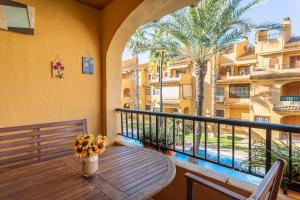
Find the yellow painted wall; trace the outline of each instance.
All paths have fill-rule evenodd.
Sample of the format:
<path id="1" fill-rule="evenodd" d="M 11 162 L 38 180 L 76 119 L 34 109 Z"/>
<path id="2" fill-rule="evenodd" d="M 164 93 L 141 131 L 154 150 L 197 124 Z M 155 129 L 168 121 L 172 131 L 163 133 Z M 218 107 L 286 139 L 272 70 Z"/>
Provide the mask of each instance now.
<path id="1" fill-rule="evenodd" d="M 99 22 L 100 12 L 96 10 L 70 0 L 19 0 L 18 2 L 24 3 L 35 7 L 36 13 L 35 36 L 27 35 L 0 30 L 0 92 L 1 96 L 0 101 L 0 127 L 12 126 L 39 123 L 87 118 L 89 131 L 97 134 L 100 133 L 100 104 L 101 100 L 100 79 L 100 26 Z M 65 66 L 65 78 L 61 80 L 51 78 L 50 62 L 59 54 Z M 86 75 L 82 74 L 81 63 L 81 57 L 87 54 L 88 51 L 95 59 L 95 64 L 94 75 Z"/>

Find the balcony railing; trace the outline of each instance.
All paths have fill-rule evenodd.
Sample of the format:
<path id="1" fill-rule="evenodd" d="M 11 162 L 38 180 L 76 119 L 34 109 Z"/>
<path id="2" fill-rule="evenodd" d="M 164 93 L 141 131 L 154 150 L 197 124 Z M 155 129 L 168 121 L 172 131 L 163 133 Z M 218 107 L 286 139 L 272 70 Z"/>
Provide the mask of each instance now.
<path id="1" fill-rule="evenodd" d="M 280 101 L 300 101 L 300 96 L 281 96 L 280 99 Z"/>
<path id="2" fill-rule="evenodd" d="M 207 161 L 213 163 L 257 176 L 262 177 L 267 173 L 276 158 L 276 154 L 271 153 L 278 147 L 272 143 L 273 136 L 280 132 L 288 132 L 287 141 L 281 141 L 286 147 L 286 153 L 287 166 L 283 185 L 287 188 L 299 190 L 300 186 L 299 177 L 299 172 L 295 174 L 294 170 L 300 167 L 298 161 L 294 160 L 300 153 L 295 151 L 295 149 L 299 151 L 299 147 L 295 148 L 293 138 L 300 133 L 300 126 L 294 126 L 279 124 L 264 123 L 216 118 L 201 117 L 188 115 L 143 111 L 124 109 L 115 109 L 120 112 L 121 120 L 121 135 L 141 142 L 145 145 L 152 146 L 158 150 L 167 151 L 172 151 L 189 157 Z M 256 145 L 253 142 L 253 134 L 256 134 L 258 130 L 265 136 L 260 139 L 263 141 L 263 152 L 258 156 L 264 160 L 257 165 L 253 165 Z M 249 131 L 245 138 L 247 142 L 242 147 L 237 145 L 236 141 L 238 137 L 236 135 L 241 128 Z M 224 126 L 226 126 L 226 134 L 231 138 L 232 142 L 225 148 L 222 139 L 224 135 Z M 197 152 L 195 147 L 197 137 L 200 141 L 200 147 Z M 209 132 L 213 132 L 215 139 L 212 146 Z M 245 158 L 242 161 L 240 155 L 241 147 L 244 151 Z M 198 134 L 196 130 L 201 130 Z M 195 136 L 200 134 L 200 138 Z"/>
<path id="3" fill-rule="evenodd" d="M 259 41 L 266 41 L 278 39 L 280 35 L 280 33 L 274 33 L 272 34 L 265 35 L 263 36 L 259 36 Z"/>
<path id="4" fill-rule="evenodd" d="M 276 71 L 280 70 L 291 69 L 300 68 L 300 64 L 292 63 L 288 63 L 286 64 L 276 64 L 272 66 L 268 65 L 258 66 L 256 66 L 252 69 L 255 71 L 261 71 L 274 70 L 278 70 Z"/>

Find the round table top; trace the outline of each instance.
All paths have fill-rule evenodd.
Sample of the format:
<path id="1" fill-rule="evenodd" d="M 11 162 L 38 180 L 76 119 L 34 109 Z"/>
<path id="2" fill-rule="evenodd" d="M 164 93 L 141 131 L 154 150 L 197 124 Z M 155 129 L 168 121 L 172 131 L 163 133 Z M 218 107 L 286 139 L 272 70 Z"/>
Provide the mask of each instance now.
<path id="1" fill-rule="evenodd" d="M 148 199 L 169 185 L 175 177 L 176 171 L 175 165 L 169 157 L 156 151 L 144 148 L 139 148 L 119 146 L 120 147 L 111 147 L 99 157 L 99 170 L 97 174 L 120 191 L 125 198 L 123 199 Z"/>
<path id="2" fill-rule="evenodd" d="M 99 167 L 97 174 L 87 178 L 82 177 L 82 169 L 81 161 L 73 156 L 69 156 L 36 164 L 34 164 L 15 169 L 10 170 L 0 175 L 0 199 L 21 199 L 25 200 L 38 199 L 92 199 L 107 200 L 105 199 L 118 200 L 143 200 L 151 197 L 169 185 L 175 177 L 176 169 L 172 160 L 165 155 L 150 149 L 120 146 L 109 148 L 98 157 Z"/>

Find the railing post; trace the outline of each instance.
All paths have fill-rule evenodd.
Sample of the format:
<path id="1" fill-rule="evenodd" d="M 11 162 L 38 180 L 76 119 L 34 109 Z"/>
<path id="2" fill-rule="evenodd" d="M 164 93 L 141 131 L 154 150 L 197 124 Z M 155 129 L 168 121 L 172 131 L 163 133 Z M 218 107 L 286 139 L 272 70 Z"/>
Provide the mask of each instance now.
<path id="1" fill-rule="evenodd" d="M 220 123 L 218 123 L 217 126 L 218 126 L 217 131 L 217 162 L 220 163 Z"/>
<path id="2" fill-rule="evenodd" d="M 207 124 L 205 121 L 204 127 L 205 141 L 204 140 L 205 151 L 204 156 L 206 161 L 207 157 L 207 136 L 208 138 L 207 131 Z M 202 131 L 201 129 L 200 132 Z M 199 123 L 201 123 L 200 121 Z M 201 138 L 200 139 L 201 141 Z"/>
<path id="3" fill-rule="evenodd" d="M 235 168 L 235 126 L 232 126 L 232 168 Z"/>
<path id="4" fill-rule="evenodd" d="M 139 113 L 136 113 L 137 117 L 137 121 L 136 119 L 137 123 L 137 139 L 139 140 L 140 139 L 139 130 Z"/>
<path id="5" fill-rule="evenodd" d="M 149 115 L 149 124 L 150 138 L 150 144 L 152 144 L 152 115 Z"/>
<path id="6" fill-rule="evenodd" d="M 145 144 L 146 139 L 145 128 L 145 117 L 143 113 L 142 117 L 143 123 L 143 136 L 144 146 Z"/>
<path id="7" fill-rule="evenodd" d="M 131 133 L 132 137 L 133 138 L 134 138 L 134 134 L 133 121 L 133 114 L 131 111 L 130 115 L 131 119 L 131 131 L 132 135 Z"/>
<path id="8" fill-rule="evenodd" d="M 196 151 L 195 146 L 195 122 L 193 119 L 193 153 L 192 151 L 193 155 L 194 157 L 195 155 L 195 149 Z"/>
<path id="9" fill-rule="evenodd" d="M 186 120 L 182 119 L 182 141 L 183 139 L 182 143 L 183 147 L 182 145 L 183 149 L 183 154 L 185 151 L 185 121 Z"/>
<path id="10" fill-rule="evenodd" d="M 158 152 L 159 148 L 159 143 L 158 139 L 160 138 L 158 138 L 159 124 L 159 118 L 160 117 L 156 116 L 156 149 Z"/>
<path id="11" fill-rule="evenodd" d="M 164 117 L 164 136 L 165 144 L 165 148 L 167 148 L 167 119 L 168 118 Z"/>
<path id="12" fill-rule="evenodd" d="M 177 149 L 176 148 L 176 145 L 175 147 L 176 144 L 175 145 L 176 142 L 175 129 L 175 118 L 173 118 L 173 150 Z"/>
<path id="13" fill-rule="evenodd" d="M 123 135 L 123 112 L 122 111 L 120 112 L 121 118 L 121 135 Z"/>
<path id="14" fill-rule="evenodd" d="M 248 136 L 248 159 L 249 163 L 250 163 L 251 163 L 252 157 L 252 146 L 251 142 L 252 140 L 251 127 L 249 127 Z M 251 174 L 252 170 L 251 165 L 249 164 L 248 166 L 248 170 Z"/>
<path id="15" fill-rule="evenodd" d="M 288 181 L 290 185 L 292 182 L 292 134 L 293 133 L 289 132 L 289 155 L 288 170 Z"/>
<path id="16" fill-rule="evenodd" d="M 126 128 L 126 135 L 128 138 L 128 114 L 129 113 L 125 112 L 125 116 Z"/>
<path id="17" fill-rule="evenodd" d="M 266 173 L 268 172 L 271 167 L 271 153 L 272 137 L 272 133 L 270 128 L 269 127 L 266 131 Z"/>

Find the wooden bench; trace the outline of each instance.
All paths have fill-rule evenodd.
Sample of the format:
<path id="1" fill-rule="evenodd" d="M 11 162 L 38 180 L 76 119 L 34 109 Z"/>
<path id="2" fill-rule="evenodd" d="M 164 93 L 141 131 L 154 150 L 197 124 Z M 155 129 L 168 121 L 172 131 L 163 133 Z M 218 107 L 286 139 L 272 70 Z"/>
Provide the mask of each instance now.
<path id="1" fill-rule="evenodd" d="M 249 197 L 245 197 L 241 195 L 213 183 L 190 173 L 186 173 L 185 175 L 187 179 L 187 200 L 192 200 L 193 198 L 193 184 L 194 182 L 200 184 L 217 192 L 228 197 L 233 200 L 276 200 L 281 182 L 284 170 L 285 162 L 283 159 L 277 159 L 263 180 L 259 185 L 254 193 Z"/>
<path id="2" fill-rule="evenodd" d="M 70 155 L 72 152 L 72 146 L 73 138 L 78 135 L 83 133 L 87 133 L 87 119 L 79 120 L 49 123 L 29 125 L 12 127 L 0 128 L 0 173 L 6 170 L 26 165 Z"/>

